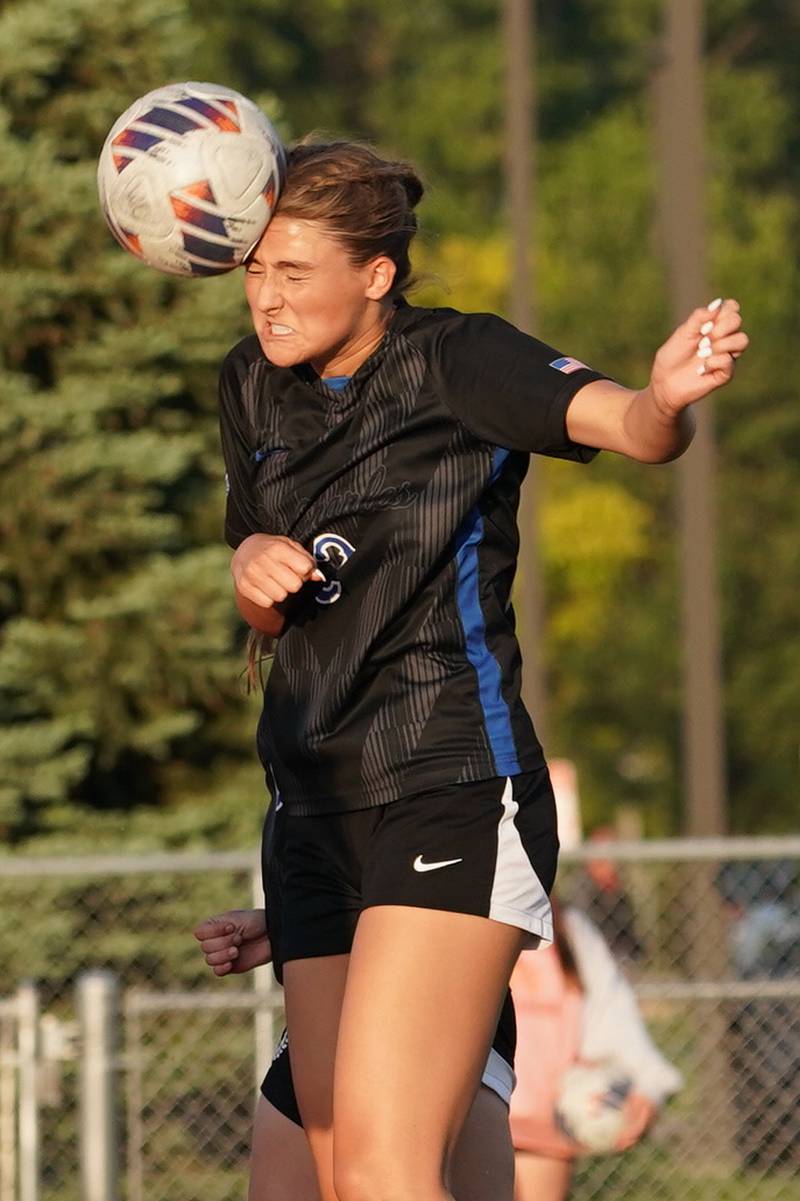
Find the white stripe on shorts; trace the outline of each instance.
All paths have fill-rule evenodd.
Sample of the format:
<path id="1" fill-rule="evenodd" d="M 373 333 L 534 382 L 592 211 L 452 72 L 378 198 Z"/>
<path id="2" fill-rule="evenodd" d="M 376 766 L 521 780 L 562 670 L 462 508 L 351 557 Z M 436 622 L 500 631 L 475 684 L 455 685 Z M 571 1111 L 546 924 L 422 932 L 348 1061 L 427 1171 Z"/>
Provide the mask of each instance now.
<path id="1" fill-rule="evenodd" d="M 553 941 L 552 914 L 549 900 L 531 863 L 514 820 L 520 808 L 513 796 L 513 779 L 508 776 L 502 797 L 503 812 L 499 822 L 497 858 L 488 916 L 492 919 L 516 926 L 529 932 L 531 937 L 524 949 L 531 949 Z"/>
<path id="2" fill-rule="evenodd" d="M 516 1084 L 516 1075 L 505 1059 L 492 1047 L 489 1054 L 482 1078 L 481 1083 L 495 1092 L 506 1105 L 510 1105 L 511 1096 Z"/>

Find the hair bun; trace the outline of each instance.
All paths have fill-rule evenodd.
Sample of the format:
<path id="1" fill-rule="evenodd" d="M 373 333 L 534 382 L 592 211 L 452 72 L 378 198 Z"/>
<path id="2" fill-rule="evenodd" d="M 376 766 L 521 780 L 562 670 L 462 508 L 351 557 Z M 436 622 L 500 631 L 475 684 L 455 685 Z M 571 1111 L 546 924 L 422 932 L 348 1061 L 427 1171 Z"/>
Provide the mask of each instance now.
<path id="1" fill-rule="evenodd" d="M 421 200 L 424 194 L 425 189 L 419 177 L 412 168 L 406 167 L 399 173 L 399 179 L 406 193 L 410 207 L 413 209 Z"/>

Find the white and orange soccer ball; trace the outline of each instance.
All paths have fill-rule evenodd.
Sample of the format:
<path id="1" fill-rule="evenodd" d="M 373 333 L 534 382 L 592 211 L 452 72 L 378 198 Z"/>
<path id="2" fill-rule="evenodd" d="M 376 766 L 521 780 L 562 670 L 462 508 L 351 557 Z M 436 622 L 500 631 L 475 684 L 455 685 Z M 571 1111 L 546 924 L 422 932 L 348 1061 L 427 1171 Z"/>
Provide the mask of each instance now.
<path id="1" fill-rule="evenodd" d="M 590 1064 L 579 1062 L 572 1065 L 563 1075 L 555 1110 L 556 1125 L 569 1137 L 581 1144 L 583 1148 L 596 1154 L 613 1152 L 617 1140 L 624 1130 L 626 1102 L 632 1088 L 632 1081 L 618 1065 L 608 1062 Z"/>
<path id="2" fill-rule="evenodd" d="M 102 210 L 113 235 L 124 248 L 158 270 L 180 276 L 205 276 L 223 273 L 239 265 L 262 236 L 277 203 L 285 172 L 285 151 L 271 122 L 254 103 L 234 90 L 209 83 L 187 82 L 163 86 L 141 97 L 120 116 L 108 134 L 98 162 L 98 188 Z"/>

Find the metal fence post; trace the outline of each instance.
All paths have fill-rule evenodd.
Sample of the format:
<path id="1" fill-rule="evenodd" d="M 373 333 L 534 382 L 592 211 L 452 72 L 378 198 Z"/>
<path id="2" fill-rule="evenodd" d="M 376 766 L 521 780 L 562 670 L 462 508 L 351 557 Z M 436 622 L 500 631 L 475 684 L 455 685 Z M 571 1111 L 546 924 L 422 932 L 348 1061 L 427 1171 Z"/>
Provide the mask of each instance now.
<path id="1" fill-rule="evenodd" d="M 77 1007 L 81 1032 L 81 1123 L 80 1132 L 82 1195 L 83 1201 L 118 1201 L 117 1118 L 115 1079 L 115 1065 L 119 1003 L 119 987 L 117 978 L 112 972 L 97 970 L 81 974 L 77 984 Z"/>
<path id="2" fill-rule="evenodd" d="M 16 1034 L 18 1017 L 16 1000 L 0 1000 L 0 1201 L 16 1201 L 17 1163 L 17 1134 L 16 1130 L 17 1094 L 17 1072 L 18 1066 L 16 1042 Z"/>
<path id="3" fill-rule="evenodd" d="M 19 1124 L 19 1191 L 20 1201 L 38 1201 L 40 1189 L 40 1155 L 41 1149 L 38 1094 L 39 1018 L 40 1008 L 38 990 L 35 983 L 29 981 L 21 984 L 17 992 L 18 1036 Z"/>

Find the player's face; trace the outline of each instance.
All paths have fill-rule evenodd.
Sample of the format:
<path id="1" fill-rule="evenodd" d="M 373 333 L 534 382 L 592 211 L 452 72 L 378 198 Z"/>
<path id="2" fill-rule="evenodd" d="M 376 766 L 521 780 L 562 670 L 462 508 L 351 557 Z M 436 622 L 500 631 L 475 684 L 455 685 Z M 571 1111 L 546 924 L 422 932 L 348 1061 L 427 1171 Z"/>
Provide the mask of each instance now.
<path id="1" fill-rule="evenodd" d="M 320 374 L 352 373 L 382 337 L 387 315 L 386 297 L 394 277 L 394 264 L 383 255 L 358 268 L 352 264 L 342 244 L 322 223 L 276 214 L 246 266 L 245 289 L 255 330 L 267 359 L 280 367 L 310 362 Z"/>

